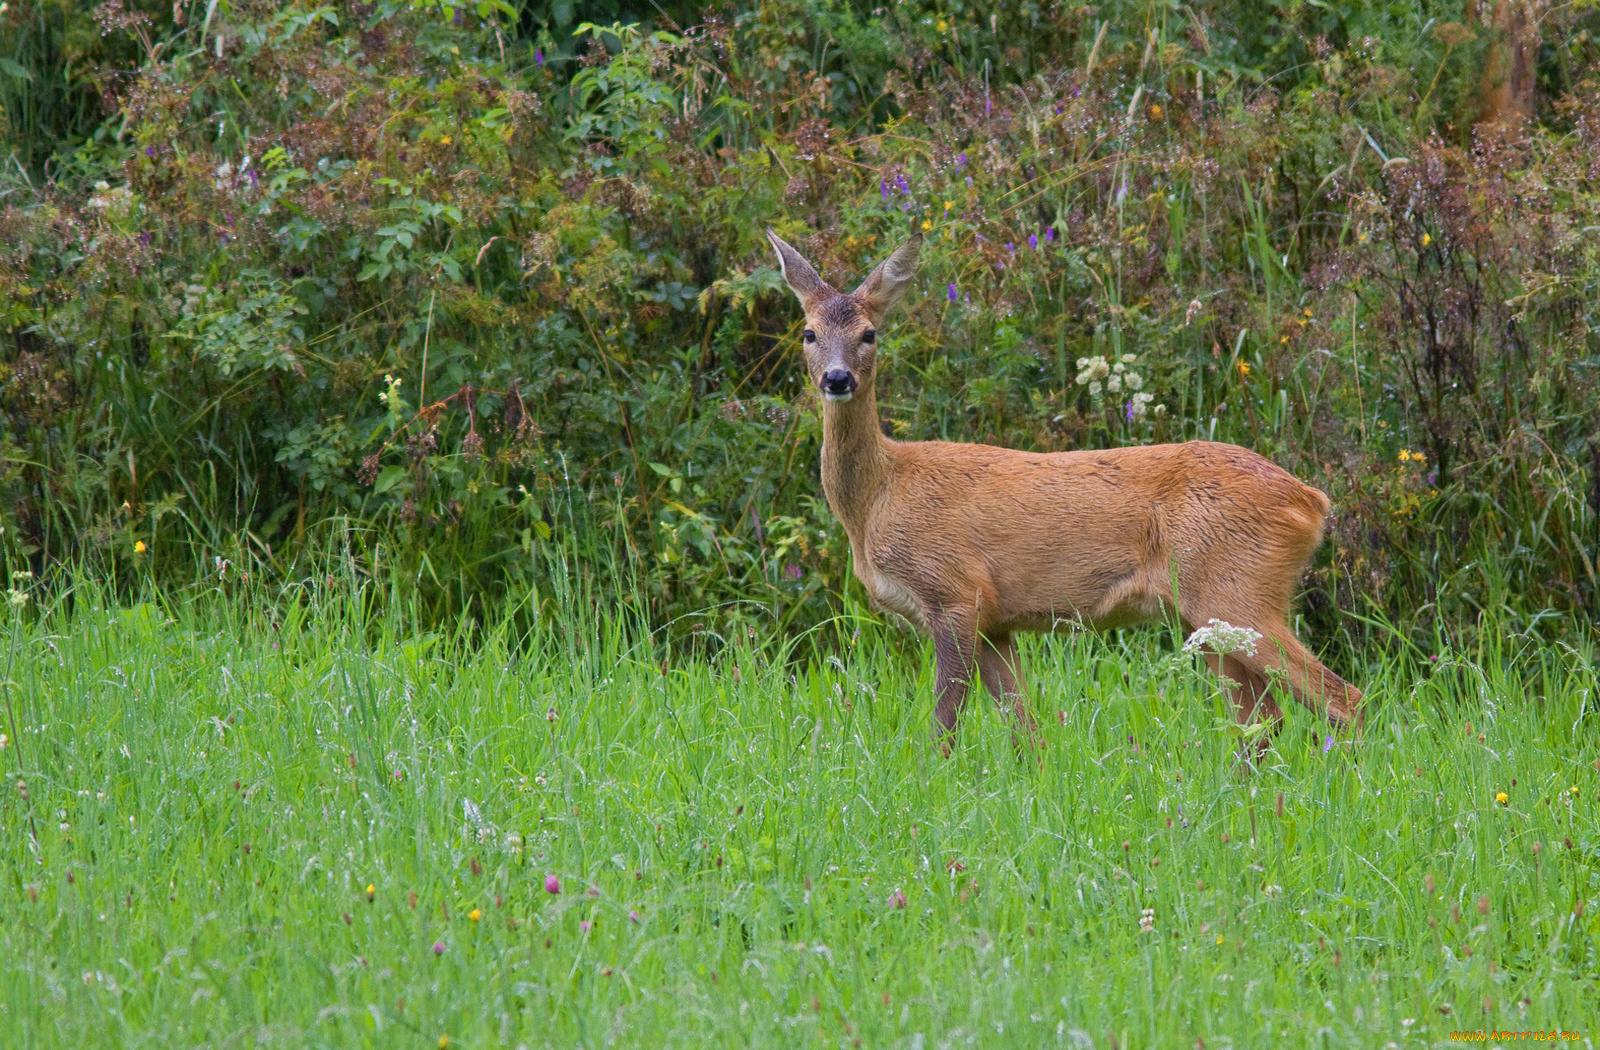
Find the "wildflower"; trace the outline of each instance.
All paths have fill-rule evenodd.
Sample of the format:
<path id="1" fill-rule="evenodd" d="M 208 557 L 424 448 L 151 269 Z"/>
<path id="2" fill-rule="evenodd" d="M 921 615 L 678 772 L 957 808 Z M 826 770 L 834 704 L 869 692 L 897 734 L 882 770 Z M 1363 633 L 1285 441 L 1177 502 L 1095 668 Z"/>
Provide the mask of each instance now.
<path id="1" fill-rule="evenodd" d="M 547 874 L 544 881 L 544 887 L 547 893 L 555 896 L 561 892 L 561 885 L 557 876 L 553 874 Z"/>
<path id="2" fill-rule="evenodd" d="M 592 922 L 589 920 L 582 920 L 580 923 L 580 930 L 584 933 L 588 933 L 592 928 Z"/>
<path id="3" fill-rule="evenodd" d="M 967 155 L 964 152 L 957 155 L 957 168 L 958 172 L 964 167 L 968 159 Z"/>
<path id="4" fill-rule="evenodd" d="M 442 939 L 434 942 L 432 947 L 433 953 L 437 956 L 442 955 L 446 950 L 446 946 Z"/>
<path id="5" fill-rule="evenodd" d="M 1038 238 L 1036 234 L 1030 233 L 1028 238 L 1028 242 L 1030 249 L 1037 250 L 1038 244 Z"/>
<path id="6" fill-rule="evenodd" d="M 1152 120 L 1159 121 L 1162 116 L 1162 109 L 1159 104 L 1152 104 L 1150 108 L 1150 119 Z"/>
<path id="7" fill-rule="evenodd" d="M 441 1035 L 437 1044 L 439 1050 L 447 1050 L 450 1044 L 450 1040 L 448 1035 Z"/>
<path id="8" fill-rule="evenodd" d="M 9 738 L 5 733 L 0 733 L 0 751 L 2 751 L 8 747 L 9 743 Z"/>
<path id="9" fill-rule="evenodd" d="M 1053 242 L 1055 235 L 1054 227 L 1052 225 L 1045 228 L 1045 240 L 1047 244 Z"/>
<path id="10" fill-rule="evenodd" d="M 921 225 L 921 229 L 925 232 L 933 230 L 931 220 L 924 219 Z"/>
<path id="11" fill-rule="evenodd" d="M 548 722 L 555 724 L 559 716 L 557 710 L 553 707 L 548 709 L 546 717 Z"/>
<path id="12" fill-rule="evenodd" d="M 375 899 L 375 885 L 369 883 L 365 890 L 369 903 L 372 903 Z"/>
<path id="13" fill-rule="evenodd" d="M 948 297 L 949 301 L 953 302 L 957 301 L 958 295 L 957 288 L 954 282 L 948 284 Z"/>
<path id="14" fill-rule="evenodd" d="M 883 202 L 887 203 L 889 199 L 889 187 L 887 181 L 880 181 L 880 191 Z"/>
<path id="15" fill-rule="evenodd" d="M 1508 805 L 1508 797 L 1506 793 L 1502 791 L 1497 793 L 1495 796 L 1495 801 L 1503 806 Z"/>
<path id="16" fill-rule="evenodd" d="M 28 603 L 30 596 L 26 591 L 13 588 L 7 590 L 8 600 L 9 604 L 16 608 L 20 608 Z"/>
<path id="17" fill-rule="evenodd" d="M 481 919 L 481 909 L 475 908 L 469 912 L 469 919 L 476 923 Z"/>
<path id="18" fill-rule="evenodd" d="M 1431 243 L 1431 235 L 1424 233 L 1421 240 L 1421 244 L 1425 247 Z"/>
<path id="19" fill-rule="evenodd" d="M 1013 242 L 1007 242 L 1005 246 L 1008 252 L 1014 255 L 1016 250 Z"/>
<path id="20" fill-rule="evenodd" d="M 440 143 L 447 146 L 452 143 L 452 136 L 446 135 L 441 138 Z"/>
<path id="21" fill-rule="evenodd" d="M 1578 786 L 1574 785 L 1570 788 L 1570 791 L 1573 796 L 1577 796 L 1580 792 Z M 3 734 L 0 734 L 0 748 L 3 748 L 4 744 L 4 738 Z"/>
<path id="22" fill-rule="evenodd" d="M 629 920 L 634 923 L 637 924 L 641 922 L 641 914 L 636 910 L 630 909 L 629 914 Z"/>
<path id="23" fill-rule="evenodd" d="M 1246 362 L 1240 360 L 1237 364 L 1237 368 L 1241 377 L 1248 377 L 1251 370 L 1250 365 Z"/>
<path id="24" fill-rule="evenodd" d="M 936 24 L 936 30 L 941 34 L 945 33 L 948 28 L 946 21 L 941 17 Z"/>
<path id="25" fill-rule="evenodd" d="M 135 554 L 143 555 L 148 550 L 148 546 L 141 540 L 135 542 L 134 549 Z"/>
<path id="26" fill-rule="evenodd" d="M 1220 934 L 1216 937 L 1215 944 L 1219 946 L 1224 943 L 1224 936 Z"/>
<path id="27" fill-rule="evenodd" d="M 542 48 L 536 47 L 534 53 L 534 59 L 537 67 L 543 67 L 544 59 Z"/>
<path id="28" fill-rule="evenodd" d="M 1255 656 L 1257 644 L 1263 636 L 1250 627 L 1238 627 L 1213 617 L 1206 625 L 1195 630 L 1183 644 L 1183 652 L 1195 652 L 1208 647 L 1217 654 L 1225 654 L 1233 652 L 1242 652 L 1250 656 Z"/>
<path id="29" fill-rule="evenodd" d="M 1325 753 L 1329 752 L 1332 748 L 1334 743 L 1334 738 L 1330 735 L 1326 737 L 1322 750 Z"/>
<path id="30" fill-rule="evenodd" d="M 904 909 L 907 904 L 907 900 L 901 889 L 897 888 L 891 895 L 888 900 L 889 906 L 894 909 Z"/>
<path id="31" fill-rule="evenodd" d="M 1153 908 L 1143 908 L 1140 914 L 1139 925 L 1142 932 L 1154 932 L 1154 917 L 1155 913 Z"/>

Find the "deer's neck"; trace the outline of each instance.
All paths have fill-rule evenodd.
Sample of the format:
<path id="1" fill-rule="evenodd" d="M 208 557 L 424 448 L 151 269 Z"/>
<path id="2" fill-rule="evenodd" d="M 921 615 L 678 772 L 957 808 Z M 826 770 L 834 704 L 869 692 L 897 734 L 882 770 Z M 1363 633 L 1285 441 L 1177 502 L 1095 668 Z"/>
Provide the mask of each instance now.
<path id="1" fill-rule="evenodd" d="M 821 468 L 823 485 L 830 507 L 844 525 L 854 544 L 864 534 L 870 513 L 888 477 L 891 467 L 887 441 L 881 432 L 874 390 L 870 384 L 863 384 L 848 402 L 823 402 L 823 442 Z"/>

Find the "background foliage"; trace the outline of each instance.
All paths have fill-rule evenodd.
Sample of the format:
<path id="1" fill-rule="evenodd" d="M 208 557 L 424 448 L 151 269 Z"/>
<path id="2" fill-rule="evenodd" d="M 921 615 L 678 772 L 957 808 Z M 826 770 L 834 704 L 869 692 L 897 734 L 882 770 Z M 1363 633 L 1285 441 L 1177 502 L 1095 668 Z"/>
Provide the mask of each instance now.
<path id="1" fill-rule="evenodd" d="M 901 438 L 947 437 L 1046 450 L 1208 437 L 1252 446 L 1331 493 L 1338 513 L 1306 603 L 1318 641 L 1354 645 L 1377 624 L 1443 632 L 1493 610 L 1523 631 L 1582 633 L 1600 616 L 1600 79 L 1595 6 L 1256 2 L 1099 4 L 747 0 L 719 5 L 604 3 L 147 3 L 10 0 L 0 11 L 0 556 L 13 573 L 81 563 L 129 586 L 296 574 L 336 551 L 370 575 L 415 578 L 426 619 L 500 607 L 511 593 L 630 606 L 648 621 L 715 646 L 733 631 L 787 632 L 822 621 L 849 598 L 848 550 L 816 483 L 819 421 L 797 359 L 797 310 L 773 269 L 761 230 L 772 224 L 839 283 L 853 282 L 915 226 L 929 233 L 920 280 L 886 338 L 885 425 Z"/>

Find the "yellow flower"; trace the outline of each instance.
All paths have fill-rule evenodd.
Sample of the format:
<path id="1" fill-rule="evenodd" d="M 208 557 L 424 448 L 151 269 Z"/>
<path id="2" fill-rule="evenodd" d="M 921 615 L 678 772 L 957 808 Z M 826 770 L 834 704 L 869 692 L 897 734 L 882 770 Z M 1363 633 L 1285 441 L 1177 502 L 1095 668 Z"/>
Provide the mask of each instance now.
<path id="1" fill-rule="evenodd" d="M 1241 377 L 1248 377 L 1251 371 L 1250 366 L 1247 362 L 1240 361 L 1236 364 Z"/>
<path id="2" fill-rule="evenodd" d="M 949 201 L 944 201 L 943 206 L 946 213 L 952 208 L 953 204 Z"/>
<path id="3" fill-rule="evenodd" d="M 366 887 L 365 892 L 370 895 L 375 894 L 375 885 L 369 883 Z"/>
<path id="4" fill-rule="evenodd" d="M 1160 120 L 1162 116 L 1162 110 L 1159 104 L 1152 104 L 1149 111 L 1150 119 L 1155 120 Z"/>
<path id="5" fill-rule="evenodd" d="M 1314 317 L 1313 311 L 1309 308 L 1304 308 L 1303 311 L 1304 316 L 1308 319 Z"/>
<path id="6" fill-rule="evenodd" d="M 941 17 L 936 24 L 936 28 L 939 33 L 945 33 L 948 28 L 946 21 Z"/>
<path id="7" fill-rule="evenodd" d="M 1431 235 L 1424 233 L 1421 240 L 1422 245 L 1426 247 L 1431 243 Z"/>
<path id="8" fill-rule="evenodd" d="M 1575 785 L 1570 788 L 1571 795 L 1572 794 L 1575 796 L 1579 794 L 1579 787 Z"/>
<path id="9" fill-rule="evenodd" d="M 1224 943 L 1224 936 L 1220 934 L 1216 938 L 1215 944 L 1219 946 Z"/>
<path id="10" fill-rule="evenodd" d="M 452 143 L 452 136 L 446 135 L 441 138 L 440 143 L 447 146 Z"/>
<path id="11" fill-rule="evenodd" d="M 930 220 L 924 219 L 921 225 L 921 229 L 924 231 L 930 231 L 932 228 L 932 224 Z"/>
<path id="12" fill-rule="evenodd" d="M 1358 236 L 1358 243 L 1364 243 L 1367 239 L 1369 234 L 1365 231 L 1361 231 Z"/>
<path id="13" fill-rule="evenodd" d="M 475 907 L 469 914 L 469 918 L 474 922 L 481 920 L 481 911 Z"/>
<path id="14" fill-rule="evenodd" d="M 134 550 L 136 554 L 144 554 L 148 549 L 147 545 L 142 540 L 136 542 L 134 546 Z"/>
<path id="15" fill-rule="evenodd" d="M 451 1044 L 448 1035 L 441 1035 L 437 1045 L 440 1050 L 445 1050 Z"/>
<path id="16" fill-rule="evenodd" d="M 1410 460 L 1411 454 L 1409 450 L 1403 449 L 1398 453 L 1398 462 L 1406 462 Z"/>
<path id="17" fill-rule="evenodd" d="M 1504 792 L 1498 792 L 1495 796 L 1495 801 L 1503 806 L 1508 805 L 1508 795 Z"/>

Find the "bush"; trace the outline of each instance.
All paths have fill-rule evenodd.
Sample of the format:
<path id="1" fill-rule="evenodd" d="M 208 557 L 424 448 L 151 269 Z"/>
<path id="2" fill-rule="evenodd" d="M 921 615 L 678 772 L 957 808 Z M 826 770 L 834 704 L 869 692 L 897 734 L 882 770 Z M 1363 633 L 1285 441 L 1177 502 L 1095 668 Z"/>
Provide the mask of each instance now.
<path id="1" fill-rule="evenodd" d="M 1202 437 L 1250 444 L 1329 491 L 1340 509 L 1313 577 L 1309 616 L 1359 642 L 1373 620 L 1447 630 L 1492 601 L 1548 631 L 1582 630 L 1600 614 L 1600 418 L 1597 414 L 1595 16 L 1569 6 L 1528 27 L 1470 20 L 1460 4 L 1405 11 L 1361 6 L 866 5 L 820 0 L 737 5 L 604 26 L 574 22 L 570 5 L 249 4 L 179 7 L 180 26 L 126 20 L 139 70 L 108 84 L 116 111 L 80 145 L 71 129 L 6 126 L 14 157 L 3 213 L 3 558 L 14 569 L 87 561 L 126 581 L 187 582 L 227 561 L 239 572 L 300 574 L 329 551 L 414 580 L 428 615 L 450 617 L 529 592 L 631 604 L 651 622 L 714 646 L 731 631 L 789 631 L 826 620 L 849 594 L 847 544 L 819 495 L 815 398 L 799 381 L 795 308 L 774 272 L 761 230 L 772 224 L 839 282 L 856 278 L 915 227 L 929 234 L 919 286 L 884 340 L 886 425 L 900 438 L 944 437 L 1050 449 Z M 1542 33 L 1537 70 L 1509 88 L 1484 76 L 1529 48 Z"/>

